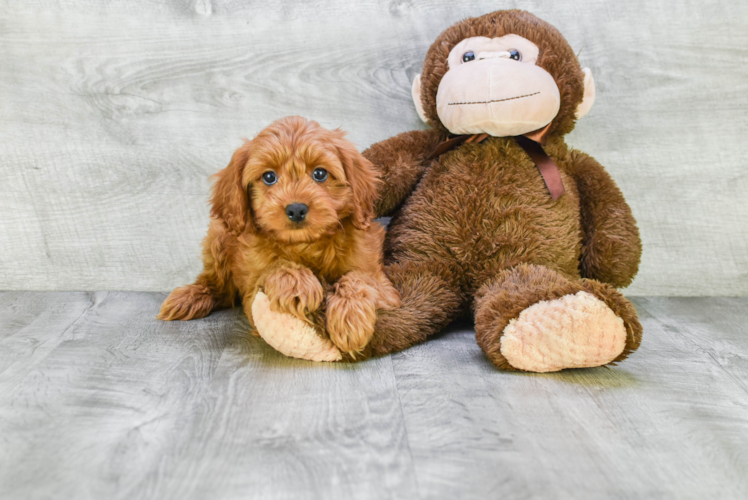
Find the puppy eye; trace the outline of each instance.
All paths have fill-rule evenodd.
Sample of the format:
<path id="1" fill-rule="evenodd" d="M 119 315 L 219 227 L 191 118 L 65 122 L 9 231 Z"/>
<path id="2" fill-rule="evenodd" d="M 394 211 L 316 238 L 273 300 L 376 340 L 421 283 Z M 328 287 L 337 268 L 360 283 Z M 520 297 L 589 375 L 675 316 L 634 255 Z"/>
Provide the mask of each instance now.
<path id="1" fill-rule="evenodd" d="M 514 60 L 519 61 L 521 60 L 521 56 L 520 52 L 515 49 L 511 49 L 509 52 L 510 56 L 510 58 Z"/>
<path id="2" fill-rule="evenodd" d="M 475 55 L 473 51 L 469 51 L 464 54 L 463 53 L 462 60 L 464 62 L 469 62 L 474 60 L 475 59 Z"/>
<path id="3" fill-rule="evenodd" d="M 312 176 L 315 181 L 320 182 L 324 182 L 328 177 L 328 171 L 322 168 L 316 168 L 313 172 Z"/>
<path id="4" fill-rule="evenodd" d="M 268 172 L 263 173 L 262 178 L 264 183 L 269 186 L 274 184 L 278 181 L 277 176 L 275 172 L 271 171 L 266 171 Z"/>

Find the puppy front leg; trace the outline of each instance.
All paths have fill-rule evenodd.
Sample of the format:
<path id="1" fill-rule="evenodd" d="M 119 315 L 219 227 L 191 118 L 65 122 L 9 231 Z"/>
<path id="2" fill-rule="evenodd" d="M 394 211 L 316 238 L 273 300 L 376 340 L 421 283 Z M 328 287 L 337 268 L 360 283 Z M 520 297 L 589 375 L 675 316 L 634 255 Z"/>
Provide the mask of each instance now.
<path id="1" fill-rule="evenodd" d="M 210 224 L 207 236 L 203 241 L 203 260 L 204 268 L 193 284 L 174 289 L 161 306 L 157 319 L 168 321 L 175 320 L 188 320 L 206 317 L 212 310 L 234 306 L 237 296 L 237 290 L 234 284 L 229 262 L 226 242 L 229 237 L 224 226 L 214 221 Z"/>
<path id="2" fill-rule="evenodd" d="M 334 286 L 333 292 L 328 295 L 326 303 L 326 328 L 332 342 L 340 349 L 353 357 L 367 345 L 373 334 L 377 316 L 376 309 L 390 309 L 400 306 L 400 298 L 398 293 L 386 277 L 383 272 L 373 274 L 360 271 L 353 271 L 344 275 Z"/>
<path id="3" fill-rule="evenodd" d="M 324 293 L 322 285 L 315 275 L 308 268 L 289 261 L 280 261 L 266 271 L 258 281 L 256 288 L 264 291 L 270 303 L 270 309 L 275 312 L 287 313 L 311 323 L 308 315 L 315 312 L 320 306 L 324 298 Z"/>

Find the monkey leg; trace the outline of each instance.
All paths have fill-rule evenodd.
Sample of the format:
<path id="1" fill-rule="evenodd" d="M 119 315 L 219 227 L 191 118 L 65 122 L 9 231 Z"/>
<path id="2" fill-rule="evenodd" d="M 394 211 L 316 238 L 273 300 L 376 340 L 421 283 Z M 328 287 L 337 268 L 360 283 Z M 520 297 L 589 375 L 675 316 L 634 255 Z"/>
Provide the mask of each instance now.
<path id="1" fill-rule="evenodd" d="M 444 262 L 397 262 L 387 266 L 387 274 L 394 287 L 399 291 L 401 302 L 400 307 L 378 310 L 374 332 L 368 344 L 356 359 L 361 359 L 399 351 L 425 340 L 442 329 L 459 316 L 465 300 L 460 291 L 459 281 L 462 271 L 457 267 Z"/>
<path id="2" fill-rule="evenodd" d="M 482 285 L 476 295 L 474 304 L 477 341 L 490 360 L 500 369 L 540 372 L 551 372 L 569 368 L 595 367 L 623 360 L 640 345 L 642 329 L 632 304 L 611 286 L 597 281 L 584 279 L 573 281 L 544 266 L 523 264 L 503 271 Z"/>

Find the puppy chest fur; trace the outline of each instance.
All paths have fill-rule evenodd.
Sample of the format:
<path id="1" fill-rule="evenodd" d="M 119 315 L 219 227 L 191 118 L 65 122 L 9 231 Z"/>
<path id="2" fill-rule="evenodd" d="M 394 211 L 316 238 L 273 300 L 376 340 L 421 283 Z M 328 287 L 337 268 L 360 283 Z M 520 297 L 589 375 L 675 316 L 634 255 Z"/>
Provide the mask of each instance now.
<path id="1" fill-rule="evenodd" d="M 354 270 L 376 273 L 382 271 L 382 257 L 374 250 L 382 248 L 385 234 L 384 228 L 376 223 L 366 230 L 357 229 L 349 223 L 342 223 L 340 231 L 332 236 L 306 243 L 287 244 L 259 235 L 250 235 L 236 240 L 237 249 L 235 260 L 231 265 L 233 273 L 240 289 L 250 288 L 263 272 L 278 261 L 289 261 L 308 268 L 317 276 L 330 284 L 336 283 L 343 275 Z"/>

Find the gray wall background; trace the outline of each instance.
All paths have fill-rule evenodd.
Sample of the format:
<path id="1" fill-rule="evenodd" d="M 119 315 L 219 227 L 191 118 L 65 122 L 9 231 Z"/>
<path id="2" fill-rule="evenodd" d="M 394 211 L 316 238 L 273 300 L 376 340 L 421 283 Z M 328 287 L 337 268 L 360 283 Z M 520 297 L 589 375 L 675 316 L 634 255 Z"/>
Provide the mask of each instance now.
<path id="1" fill-rule="evenodd" d="M 420 70 L 427 47 L 443 29 L 462 18 L 513 7 L 528 9 L 558 27 L 595 75 L 598 101 L 567 141 L 600 160 L 619 183 L 639 222 L 645 244 L 640 274 L 627 293 L 657 295 L 748 295 L 748 185 L 746 141 L 748 130 L 748 2 L 685 1 L 534 1 L 316 0 L 307 2 L 218 0 L 102 1 L 92 0 L 0 0 L 0 289 L 76 290 L 95 289 L 164 291 L 191 281 L 200 269 L 199 246 L 208 224 L 208 176 L 224 166 L 243 136 L 250 137 L 278 117 L 298 113 L 330 127 L 343 127 L 360 149 L 400 132 L 422 127 L 410 99 L 410 82 Z"/>

